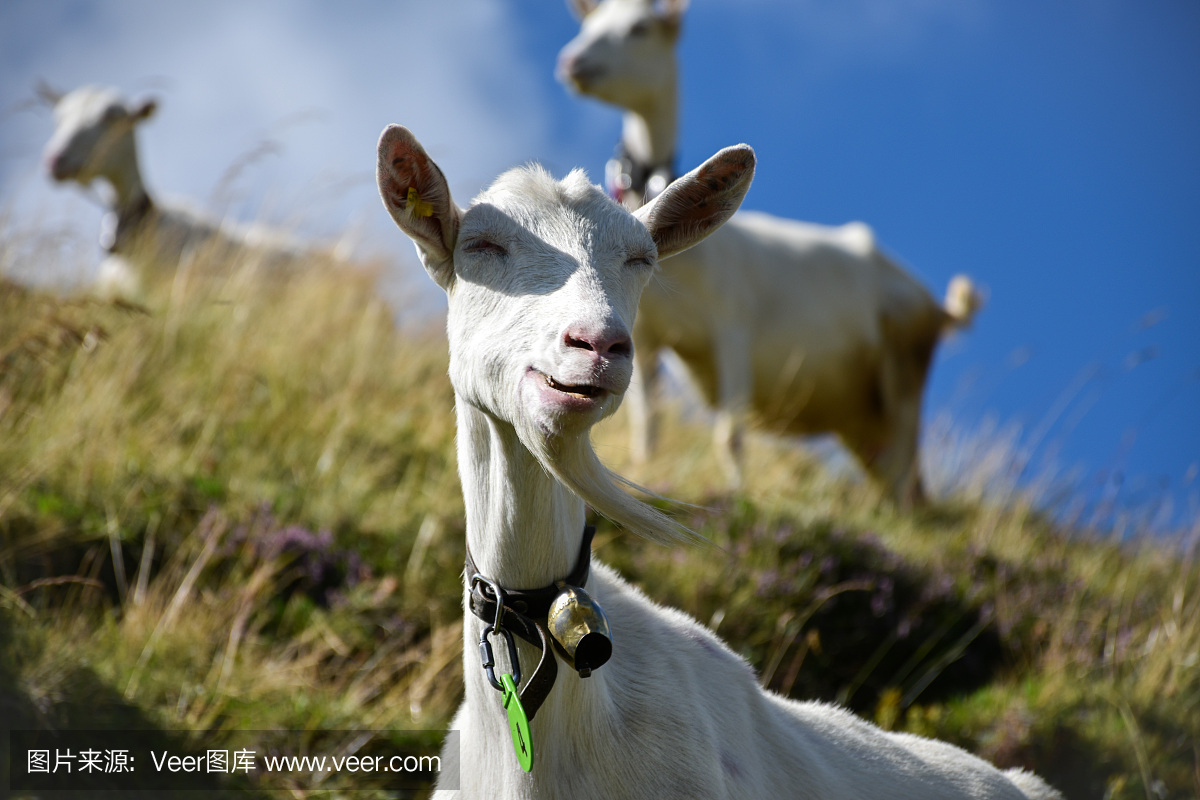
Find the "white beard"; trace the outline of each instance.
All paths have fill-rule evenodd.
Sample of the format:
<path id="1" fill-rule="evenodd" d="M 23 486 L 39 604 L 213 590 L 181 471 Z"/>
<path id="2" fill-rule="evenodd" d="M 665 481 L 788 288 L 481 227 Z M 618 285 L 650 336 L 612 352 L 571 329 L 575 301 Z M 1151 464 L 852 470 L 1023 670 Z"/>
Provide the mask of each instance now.
<path id="1" fill-rule="evenodd" d="M 628 494 L 624 489 L 629 488 L 648 494 L 653 494 L 611 471 L 599 461 L 586 432 L 548 437 L 522 414 L 516 426 L 517 433 L 522 442 L 547 471 L 599 513 L 632 532 L 663 544 L 683 542 L 695 543 L 708 541 L 660 511 Z"/>

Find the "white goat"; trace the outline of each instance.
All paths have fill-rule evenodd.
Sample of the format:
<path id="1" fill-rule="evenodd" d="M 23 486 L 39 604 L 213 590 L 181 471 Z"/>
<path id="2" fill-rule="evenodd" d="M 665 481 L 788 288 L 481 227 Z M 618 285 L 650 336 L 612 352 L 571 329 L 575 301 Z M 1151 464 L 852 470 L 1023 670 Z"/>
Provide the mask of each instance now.
<path id="1" fill-rule="evenodd" d="M 57 182 L 73 181 L 87 187 L 98 177 L 107 181 L 113 189 L 112 207 L 103 220 L 100 243 L 107 255 L 100 268 L 95 287 L 100 294 L 135 296 L 152 275 L 168 275 L 199 252 L 225 265 L 233 257 L 254 257 L 256 263 L 272 268 L 294 264 L 306 256 L 304 249 L 281 233 L 268 231 L 258 226 L 238 226 L 215 222 L 189 209 L 158 203 L 150 195 L 141 176 L 135 138 L 135 127 L 153 115 L 158 105 L 153 99 L 134 104 L 127 103 L 114 89 L 87 85 L 65 94 L 43 85 L 37 89 L 43 99 L 53 105 L 56 128 L 43 153 L 48 173 Z"/>
<path id="2" fill-rule="evenodd" d="M 879 249 L 869 226 L 858 222 L 832 228 L 743 211 L 703 244 L 664 264 L 662 274 L 644 293 L 636 334 L 639 348 L 630 395 L 632 451 L 635 461 L 644 461 L 653 446 L 654 420 L 650 403 L 660 349 L 670 348 L 680 357 L 709 404 L 717 410 L 716 441 L 719 456 L 732 485 L 741 482 L 741 434 L 751 412 L 768 429 L 787 434 L 835 433 L 902 508 L 924 499 L 918 452 L 922 397 L 933 352 L 944 331 L 968 324 L 982 300 L 968 278 L 959 275 L 952 281 L 943 307 L 923 286 Z M 636 208 L 670 177 L 675 150 L 677 119 L 677 63 L 675 49 L 686 0 L 568 0 L 583 18 L 579 35 L 560 52 L 557 75 L 568 86 L 625 110 L 620 155 L 609 164 L 609 188 L 628 208 Z"/>
<path id="3" fill-rule="evenodd" d="M 849 800 L 871 798 L 1059 798 L 1058 794 L 1028 772 L 1002 772 L 964 751 L 937 741 L 883 731 L 833 706 L 792 701 L 761 689 L 751 668 L 712 633 L 679 611 L 662 608 L 600 563 L 586 570 L 585 502 L 629 529 L 665 541 L 689 533 L 626 493 L 596 457 L 588 439 L 591 427 L 616 409 L 632 375 L 630 333 L 641 293 L 659 260 L 693 245 L 731 216 L 752 180 L 754 153 L 744 145 L 723 150 L 633 215 L 608 198 L 578 170 L 557 182 L 538 166 L 505 172 L 464 211 L 454 203 L 442 172 L 407 129 L 389 125 L 379 141 L 377 173 L 383 203 L 398 226 L 412 239 L 429 274 L 448 295 L 449 371 L 456 399 L 458 462 L 465 500 L 468 564 L 464 629 L 465 697 L 443 752 L 439 797 L 520 798 L 801 798 Z M 612 658 L 588 677 L 569 669 L 560 674 L 545 631 L 557 612 L 534 611 L 532 598 L 586 582 L 586 590 L 607 613 L 613 640 Z M 492 666 L 477 644 L 506 641 L 526 675 L 539 650 L 507 638 L 514 632 L 541 642 L 541 662 L 520 695 L 537 717 L 516 736 L 482 663 Z M 532 771 L 519 767 L 513 741 L 533 751 Z M 497 682 L 513 715 L 512 684 L 503 672 Z M 504 611 L 498 629 L 492 625 L 498 602 Z"/>

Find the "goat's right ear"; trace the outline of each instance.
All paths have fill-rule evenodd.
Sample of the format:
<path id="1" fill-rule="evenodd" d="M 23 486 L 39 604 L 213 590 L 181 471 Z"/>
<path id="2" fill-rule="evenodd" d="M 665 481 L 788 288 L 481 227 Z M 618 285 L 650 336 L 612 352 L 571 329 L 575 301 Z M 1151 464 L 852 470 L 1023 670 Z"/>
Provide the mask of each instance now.
<path id="1" fill-rule="evenodd" d="M 154 115 L 157 109 L 157 100 L 153 98 L 148 98 L 139 104 L 130 111 L 130 115 L 134 122 L 140 122 L 150 118 Z"/>
<path id="2" fill-rule="evenodd" d="M 381 197 L 386 208 L 400 229 L 415 242 L 427 271 L 443 290 L 448 288 L 453 276 L 452 257 L 457 236 L 461 212 L 453 202 L 445 176 L 406 127 L 391 124 L 382 132 L 378 147 L 377 179 Z"/>
<path id="3" fill-rule="evenodd" d="M 756 160 L 753 150 L 746 144 L 724 148 L 697 168 L 668 185 L 654 200 L 633 213 L 647 228 L 656 244 L 659 258 L 665 258 L 692 247 L 726 222 L 739 207 L 752 182 Z"/>

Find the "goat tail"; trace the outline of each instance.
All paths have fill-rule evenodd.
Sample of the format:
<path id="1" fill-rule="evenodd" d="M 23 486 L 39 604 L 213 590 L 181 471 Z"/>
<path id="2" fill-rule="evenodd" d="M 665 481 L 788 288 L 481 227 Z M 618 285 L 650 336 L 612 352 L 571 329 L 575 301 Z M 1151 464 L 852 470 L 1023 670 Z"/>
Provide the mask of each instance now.
<path id="1" fill-rule="evenodd" d="M 948 285 L 943 305 L 943 309 L 948 316 L 948 327 L 953 329 L 966 328 L 970 326 L 976 313 L 981 309 L 985 301 L 985 295 L 967 275 L 960 274 L 954 276 Z"/>

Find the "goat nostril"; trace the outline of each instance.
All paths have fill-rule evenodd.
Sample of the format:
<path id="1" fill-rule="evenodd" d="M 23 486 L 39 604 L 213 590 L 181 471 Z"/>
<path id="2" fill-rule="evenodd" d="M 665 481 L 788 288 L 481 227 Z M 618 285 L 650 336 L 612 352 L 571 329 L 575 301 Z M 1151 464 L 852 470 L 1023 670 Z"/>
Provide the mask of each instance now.
<path id="1" fill-rule="evenodd" d="M 568 347 L 583 349 L 593 351 L 596 349 L 590 342 L 583 338 L 578 337 L 568 333 L 565 335 L 565 340 Z"/>
<path id="2" fill-rule="evenodd" d="M 607 329 L 594 332 L 573 328 L 564 332 L 563 341 L 566 347 L 586 350 L 605 357 L 628 357 L 632 355 L 632 342 L 626 332 L 622 329 Z"/>

